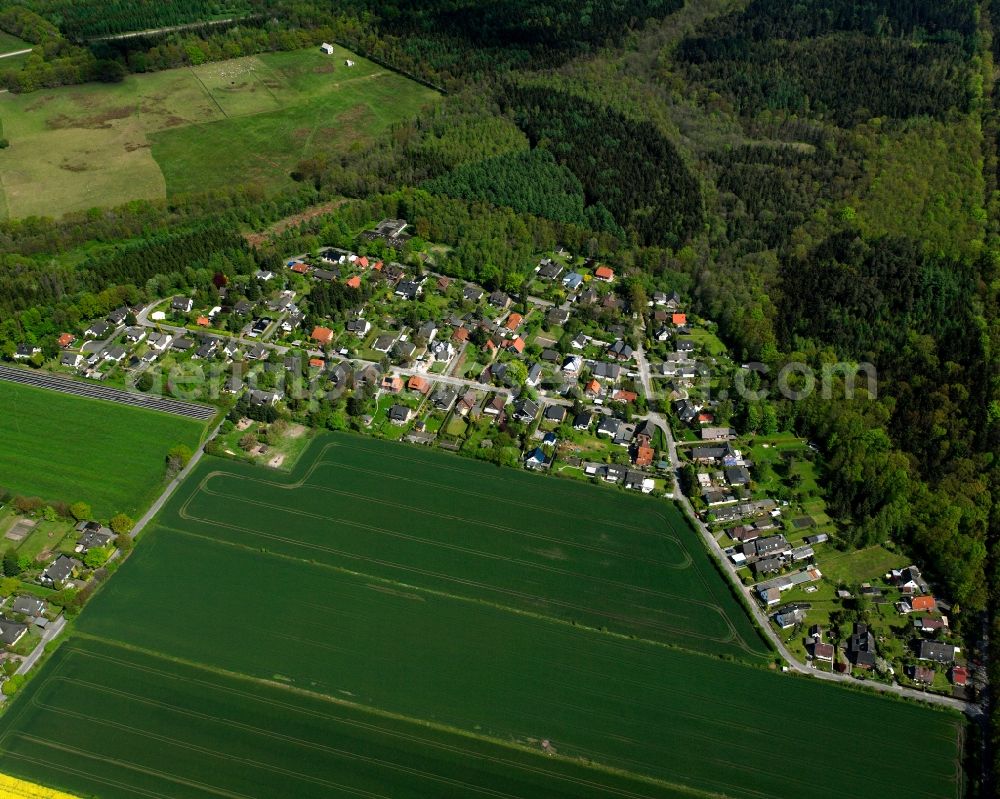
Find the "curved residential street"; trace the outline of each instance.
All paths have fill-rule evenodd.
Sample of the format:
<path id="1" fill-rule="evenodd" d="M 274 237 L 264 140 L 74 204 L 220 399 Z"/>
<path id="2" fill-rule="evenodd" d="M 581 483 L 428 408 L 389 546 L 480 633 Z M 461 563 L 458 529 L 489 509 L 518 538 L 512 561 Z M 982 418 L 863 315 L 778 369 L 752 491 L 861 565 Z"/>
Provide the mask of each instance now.
<path id="1" fill-rule="evenodd" d="M 702 536 L 711 554 L 718 560 L 736 592 L 746 600 L 757 624 L 787 664 L 791 671 L 826 681 L 846 683 L 856 687 L 863 686 L 882 693 L 893 694 L 957 710 L 974 717 L 983 712 L 980 705 L 952 697 L 925 692 L 895 684 L 886 684 L 874 681 L 861 681 L 849 675 L 815 669 L 797 660 L 774 631 L 767 616 L 740 580 L 732 563 L 725 555 L 722 548 L 709 528 L 698 518 L 690 501 L 680 490 L 680 472 L 682 464 L 669 423 L 663 414 L 651 412 L 644 417 L 658 426 L 664 433 L 675 484 L 674 496 L 676 501 Z M 640 343 L 636 350 L 640 376 L 647 398 L 654 396 L 650 374 L 644 350 Z"/>

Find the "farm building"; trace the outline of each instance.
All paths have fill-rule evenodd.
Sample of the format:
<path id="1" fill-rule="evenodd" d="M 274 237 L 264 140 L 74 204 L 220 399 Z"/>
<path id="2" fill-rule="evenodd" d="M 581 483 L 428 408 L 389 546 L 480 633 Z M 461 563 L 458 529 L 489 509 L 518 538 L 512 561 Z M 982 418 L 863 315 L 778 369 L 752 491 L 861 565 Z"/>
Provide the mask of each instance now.
<path id="1" fill-rule="evenodd" d="M 327 55 L 332 55 L 334 52 L 334 46 L 331 44 L 325 42 L 321 44 L 320 48 L 323 53 Z"/>

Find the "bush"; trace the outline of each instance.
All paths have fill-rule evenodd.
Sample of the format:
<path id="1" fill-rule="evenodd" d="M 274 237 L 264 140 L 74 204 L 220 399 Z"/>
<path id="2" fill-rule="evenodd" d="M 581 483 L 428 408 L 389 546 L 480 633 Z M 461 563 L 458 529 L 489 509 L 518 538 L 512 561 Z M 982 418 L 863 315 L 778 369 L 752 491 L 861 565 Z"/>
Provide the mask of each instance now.
<path id="1" fill-rule="evenodd" d="M 13 675 L 6 680 L 0 689 L 5 696 L 12 696 L 23 686 L 25 679 L 25 675 Z"/>
<path id="2" fill-rule="evenodd" d="M 189 462 L 194 454 L 188 446 L 182 444 L 172 447 L 169 451 L 166 457 L 167 469 L 169 474 L 174 475 L 181 471 Z"/>
<path id="3" fill-rule="evenodd" d="M 40 498 L 36 497 L 30 497 L 16 496 L 13 501 L 16 510 L 23 514 L 33 514 L 42 508 L 44 504 Z"/>
<path id="4" fill-rule="evenodd" d="M 129 516 L 123 513 L 120 513 L 111 518 L 109 525 L 113 531 L 118 535 L 131 532 L 135 523 Z"/>
<path id="5" fill-rule="evenodd" d="M 6 577 L 16 577 L 21 574 L 23 570 L 21 566 L 20 561 L 15 550 L 9 548 L 3 557 L 3 572 Z"/>
<path id="6" fill-rule="evenodd" d="M 84 564 L 89 568 L 98 568 L 104 565 L 107 561 L 111 554 L 111 550 L 107 547 L 93 547 L 88 550 L 84 556 Z"/>
<path id="7" fill-rule="evenodd" d="M 79 521 L 89 520 L 92 516 L 92 510 L 90 505 L 84 502 L 77 502 L 70 506 L 69 511 L 73 518 Z"/>
<path id="8" fill-rule="evenodd" d="M 10 143 L 8 139 L 6 138 L 0 138 L 0 149 L 5 149 L 9 147 Z"/>

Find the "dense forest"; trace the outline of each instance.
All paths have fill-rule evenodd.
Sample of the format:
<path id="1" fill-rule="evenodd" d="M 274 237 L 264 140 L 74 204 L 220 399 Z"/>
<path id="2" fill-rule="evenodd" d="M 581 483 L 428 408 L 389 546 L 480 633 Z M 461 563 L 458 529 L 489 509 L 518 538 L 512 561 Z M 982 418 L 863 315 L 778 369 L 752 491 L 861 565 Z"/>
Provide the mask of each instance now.
<path id="1" fill-rule="evenodd" d="M 677 52 L 690 78 L 729 97 L 737 114 L 752 114 L 764 108 L 822 117 L 844 126 L 873 117 L 945 116 L 950 109 L 966 110 L 969 100 L 965 62 L 976 40 L 975 4 L 967 0 L 938 3 L 874 1 L 856 4 L 822 0 L 791 5 L 774 0 L 755 0 L 746 8 L 715 20 L 699 35 L 686 39 Z"/>
<path id="2" fill-rule="evenodd" d="M 216 0 L 171 0 L 167 3 L 160 0 L 101 0 L 97 2 L 79 2 L 75 0 L 21 0 L 17 4 L 27 8 L 50 20 L 69 38 L 76 41 L 84 41 L 91 38 L 135 31 L 241 16 L 248 11 L 247 4 L 238 0 L 223 2 Z"/>
<path id="3" fill-rule="evenodd" d="M 284 242 L 351 243 L 352 230 L 381 216 L 406 217 L 419 237 L 453 245 L 440 266 L 447 273 L 516 292 L 542 250 L 560 245 L 612 262 L 636 284 L 680 290 L 696 312 L 714 320 L 738 359 L 764 361 L 774 372 L 784 363 L 871 362 L 879 373 L 878 394 L 775 402 L 771 411 L 781 425 L 817 441 L 824 453 L 829 504 L 845 531 L 838 545 L 849 548 L 890 541 L 907 549 L 968 615 L 1000 609 L 1000 465 L 997 293 L 1000 259 L 995 56 L 1000 56 L 1000 0 L 755 0 L 736 4 L 707 0 L 635 0 L 595 3 L 460 0 L 413 2 L 249 0 L 245 6 L 222 3 L 122 4 L 103 23 L 109 32 L 171 20 L 218 17 L 243 7 L 251 17 L 243 24 L 84 44 L 98 1 L 29 0 L 21 6 L 0 2 L 0 27 L 40 46 L 22 68 L 0 74 L 14 91 L 98 79 L 334 40 L 449 90 L 450 97 L 420 118 L 403 123 L 370 148 L 297 165 L 298 193 L 266 198 L 251 188 L 51 220 L 0 223 L 0 346 L 44 340 L 59 327 L 150 292 L 191 284 L 193 277 L 276 260 L 278 251 L 248 249 L 238 234 L 337 194 L 355 198 L 336 215 L 311 221 Z M 352 300 L 331 290 L 315 300 L 331 312 Z M 1000 711 L 997 715 L 993 752 L 1000 752 Z M 1000 640 L 1000 617 L 991 617 L 994 641 Z"/>
<path id="4" fill-rule="evenodd" d="M 673 144 L 648 122 L 629 118 L 610 108 L 600 107 L 574 96 L 542 87 L 508 84 L 500 92 L 501 107 L 509 111 L 534 145 L 547 148 L 580 179 L 589 202 L 603 205 L 620 225 L 633 231 L 642 244 L 681 245 L 697 230 L 703 219 L 700 189 Z"/>
<path id="5" fill-rule="evenodd" d="M 553 219 L 601 229 L 605 221 L 593 214 L 596 223 L 589 218 L 582 183 L 569 169 L 557 163 L 550 151 L 543 149 L 534 149 L 493 157 L 476 163 L 459 166 L 451 172 L 426 182 L 422 186 L 430 191 L 471 200 L 489 201 L 525 212 Z"/>

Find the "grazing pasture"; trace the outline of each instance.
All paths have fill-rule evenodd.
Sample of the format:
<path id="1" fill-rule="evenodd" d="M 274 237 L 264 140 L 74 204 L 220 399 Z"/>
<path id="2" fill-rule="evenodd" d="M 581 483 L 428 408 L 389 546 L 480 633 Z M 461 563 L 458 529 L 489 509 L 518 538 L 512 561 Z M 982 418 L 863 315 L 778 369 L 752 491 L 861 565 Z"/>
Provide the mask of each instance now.
<path id="1" fill-rule="evenodd" d="M 12 146 L 0 152 L 0 183 L 8 216 L 55 215 L 68 211 L 231 186 L 234 173 L 271 190 L 291 185 L 290 172 L 301 159 L 317 154 L 338 152 L 370 142 L 393 123 L 412 114 L 437 97 L 437 93 L 340 48 L 330 57 L 316 49 L 265 54 L 175 70 L 128 76 L 120 85 L 89 84 L 16 95 L 0 94 L 0 123 Z M 351 68 L 344 65 L 348 57 L 355 62 Z"/>
<path id="2" fill-rule="evenodd" d="M 119 511 L 134 515 L 148 505 L 163 484 L 166 454 L 171 447 L 183 443 L 195 449 L 205 429 L 205 424 L 192 419 L 0 381 L 0 441 L 0 487 L 16 494 L 40 497 L 47 501 L 88 502 L 97 516 L 105 519 Z"/>
<path id="3" fill-rule="evenodd" d="M 717 574 L 700 540 L 674 506 L 650 498 L 511 471 L 453 456 L 355 436 L 324 436 L 302 457 L 291 477 L 215 460 L 199 469 L 161 520 L 161 524 L 214 539 L 248 545 L 413 585 L 713 654 L 726 654 L 758 661 L 768 652 L 742 609 Z"/>

